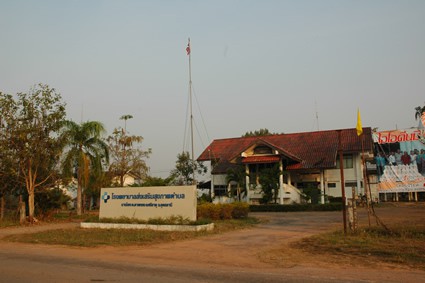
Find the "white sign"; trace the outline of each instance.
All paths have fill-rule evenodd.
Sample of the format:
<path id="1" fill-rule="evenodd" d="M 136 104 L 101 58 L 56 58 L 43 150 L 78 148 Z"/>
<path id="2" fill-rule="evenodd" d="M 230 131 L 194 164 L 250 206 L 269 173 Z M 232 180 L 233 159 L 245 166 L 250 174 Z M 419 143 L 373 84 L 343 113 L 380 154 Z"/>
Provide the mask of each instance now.
<path id="1" fill-rule="evenodd" d="M 153 218 L 167 218 L 173 216 L 180 216 L 196 222 L 196 208 L 197 204 L 196 191 L 196 186 L 168 186 L 164 187 L 133 187 L 101 188 L 101 199 L 99 215 L 100 218 L 114 218 L 125 217 L 146 220 Z"/>

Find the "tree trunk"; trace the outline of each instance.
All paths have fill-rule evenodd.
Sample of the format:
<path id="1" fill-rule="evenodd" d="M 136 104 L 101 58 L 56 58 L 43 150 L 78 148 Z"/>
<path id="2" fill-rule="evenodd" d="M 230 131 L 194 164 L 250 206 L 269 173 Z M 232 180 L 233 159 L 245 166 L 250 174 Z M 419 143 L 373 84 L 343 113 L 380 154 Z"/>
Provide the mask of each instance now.
<path id="1" fill-rule="evenodd" d="M 26 209 L 25 202 L 22 201 L 22 196 L 20 196 L 19 206 L 20 218 L 20 225 L 25 224 L 26 220 Z"/>
<path id="2" fill-rule="evenodd" d="M 82 214 L 85 213 L 85 212 L 87 208 L 87 201 L 86 194 L 82 193 L 82 201 L 83 199 L 82 204 Z"/>
<path id="3" fill-rule="evenodd" d="M 28 212 L 29 218 L 29 222 L 32 223 L 33 223 L 35 209 L 34 202 L 34 189 L 32 188 L 31 190 L 31 187 L 28 191 L 28 204 L 29 214 Z"/>
<path id="4" fill-rule="evenodd" d="M 0 207 L 0 221 L 4 219 L 5 209 L 5 197 L 3 194 L 0 201 L 1 202 Z"/>
<path id="5" fill-rule="evenodd" d="M 120 186 L 123 187 L 124 187 L 124 175 L 121 175 L 120 178 Z"/>
<path id="6" fill-rule="evenodd" d="M 79 183 L 77 186 L 77 215 L 82 215 L 82 187 Z"/>
<path id="7" fill-rule="evenodd" d="M 96 199 L 96 207 L 99 211 L 100 207 L 100 199 L 98 196 Z"/>

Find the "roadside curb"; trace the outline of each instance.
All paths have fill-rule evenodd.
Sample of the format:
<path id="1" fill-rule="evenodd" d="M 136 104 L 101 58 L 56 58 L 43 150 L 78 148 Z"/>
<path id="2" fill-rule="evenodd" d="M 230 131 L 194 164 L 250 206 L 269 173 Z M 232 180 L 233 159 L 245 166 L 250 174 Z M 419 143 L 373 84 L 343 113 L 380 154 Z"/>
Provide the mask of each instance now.
<path id="1" fill-rule="evenodd" d="M 214 223 L 207 224 L 203 225 L 164 225 L 142 224 L 133 224 L 111 223 L 95 223 L 81 222 L 80 225 L 81 228 L 85 228 L 116 229 L 148 229 L 158 231 L 181 231 L 185 232 L 188 231 L 195 232 L 206 231 L 210 231 L 214 229 Z"/>

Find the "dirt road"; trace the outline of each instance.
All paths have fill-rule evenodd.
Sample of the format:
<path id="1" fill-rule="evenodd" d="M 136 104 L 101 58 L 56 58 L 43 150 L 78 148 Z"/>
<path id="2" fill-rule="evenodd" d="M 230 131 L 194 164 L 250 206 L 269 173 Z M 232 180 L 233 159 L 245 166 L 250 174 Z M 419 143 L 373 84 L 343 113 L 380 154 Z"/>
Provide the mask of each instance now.
<path id="1" fill-rule="evenodd" d="M 308 255 L 291 248 L 291 243 L 298 239 L 324 231 L 342 227 L 341 221 L 342 217 L 341 212 L 298 212 L 296 213 L 257 213 L 250 215 L 262 219 L 263 223 L 253 228 L 184 241 L 147 246 L 83 248 L 74 248 L 58 246 L 34 245 L 0 242 L 0 282 L 7 278 L 7 282 L 78 282 L 103 281 L 126 282 L 200 282 L 424 282 L 425 272 L 420 270 L 410 270 L 400 266 L 380 265 L 367 266 L 342 260 L 330 260 L 319 255 Z M 412 219 L 424 219 L 425 211 L 425 204 L 417 205 L 404 204 L 376 209 L 382 221 L 408 221 Z M 367 222 L 365 211 L 360 210 L 360 221 Z M 10 233 L 11 229 L 1 229 L 0 236 Z M 76 224 L 70 223 L 63 226 L 71 228 Z"/>

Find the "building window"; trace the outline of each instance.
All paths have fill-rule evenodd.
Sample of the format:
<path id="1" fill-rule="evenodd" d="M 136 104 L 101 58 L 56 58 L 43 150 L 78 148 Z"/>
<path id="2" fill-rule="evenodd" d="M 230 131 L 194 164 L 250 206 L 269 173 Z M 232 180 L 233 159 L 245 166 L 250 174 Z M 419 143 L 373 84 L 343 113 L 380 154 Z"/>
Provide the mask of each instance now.
<path id="1" fill-rule="evenodd" d="M 357 188 L 357 182 L 355 181 L 349 181 L 345 183 L 345 187 L 347 188 L 351 188 L 353 187 Z M 360 184 L 361 188 L 363 185 L 363 184 L 361 181 Z"/>
<path id="2" fill-rule="evenodd" d="M 225 185 L 214 185 L 214 192 L 215 196 L 225 196 L 226 194 L 226 189 L 227 189 Z"/>
<path id="3" fill-rule="evenodd" d="M 346 188 L 350 188 L 355 187 L 356 189 L 357 185 L 357 182 L 345 182 L 345 186 Z"/>
<path id="4" fill-rule="evenodd" d="M 256 146 L 254 150 L 254 154 L 271 154 L 273 153 L 271 148 L 267 146 Z"/>
<path id="5" fill-rule="evenodd" d="M 344 154 L 343 157 L 343 168 L 345 169 L 349 169 L 353 168 L 353 155 L 351 154 Z M 336 168 L 340 169 L 339 155 L 337 155 L 336 166 Z"/>
<path id="6" fill-rule="evenodd" d="M 328 188 L 336 188 L 336 183 L 328 183 L 327 187 L 328 185 Z"/>

